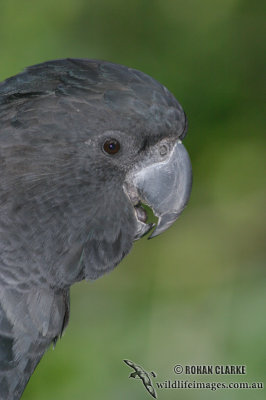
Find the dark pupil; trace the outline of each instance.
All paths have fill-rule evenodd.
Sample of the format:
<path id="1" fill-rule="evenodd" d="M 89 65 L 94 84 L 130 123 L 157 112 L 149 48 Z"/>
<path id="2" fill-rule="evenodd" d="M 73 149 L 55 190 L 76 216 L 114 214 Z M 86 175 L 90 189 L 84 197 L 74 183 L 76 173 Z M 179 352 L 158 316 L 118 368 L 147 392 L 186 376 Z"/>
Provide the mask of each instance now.
<path id="1" fill-rule="evenodd" d="M 104 146 L 104 151 L 109 154 L 114 154 L 118 152 L 120 148 L 120 145 L 118 141 L 114 139 L 110 139 L 105 141 L 103 148 Z"/>

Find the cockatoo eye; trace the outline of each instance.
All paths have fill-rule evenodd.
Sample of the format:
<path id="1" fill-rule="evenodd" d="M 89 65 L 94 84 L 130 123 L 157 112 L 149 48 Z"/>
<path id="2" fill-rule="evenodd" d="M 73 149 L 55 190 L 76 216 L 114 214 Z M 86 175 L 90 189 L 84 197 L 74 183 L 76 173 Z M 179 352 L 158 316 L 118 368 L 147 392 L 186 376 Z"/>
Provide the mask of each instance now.
<path id="1" fill-rule="evenodd" d="M 116 154 L 120 149 L 120 143 L 115 139 L 108 139 L 104 142 L 103 147 L 103 149 L 105 153 L 112 155 Z"/>

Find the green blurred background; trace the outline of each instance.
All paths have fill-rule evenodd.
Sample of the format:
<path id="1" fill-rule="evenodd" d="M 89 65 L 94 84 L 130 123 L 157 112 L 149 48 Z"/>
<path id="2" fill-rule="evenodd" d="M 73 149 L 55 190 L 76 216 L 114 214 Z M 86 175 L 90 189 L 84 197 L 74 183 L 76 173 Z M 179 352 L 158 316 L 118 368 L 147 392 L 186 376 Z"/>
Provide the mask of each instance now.
<path id="1" fill-rule="evenodd" d="M 27 66 L 51 59 L 69 57 L 100 58 L 127 65 L 148 73 L 168 87 L 182 104 L 188 115 L 189 131 L 185 144 L 191 156 L 194 173 L 194 183 L 190 204 L 175 226 L 158 238 L 151 241 L 143 240 L 135 244 L 132 252 L 114 272 L 93 283 L 79 283 L 72 288 L 70 323 L 62 341 L 58 342 L 55 350 L 50 349 L 38 367 L 23 396 L 24 400 L 99 399 L 106 400 L 151 398 L 138 380 L 128 379 L 130 370 L 121 360 L 128 358 L 157 373 L 157 381 L 168 379 L 188 379 L 192 381 L 258 382 L 265 380 L 266 364 L 265 274 L 263 237 L 264 163 L 263 111 L 262 104 L 263 36 L 264 10 L 262 1 L 219 0 L 89 0 L 45 0 L 1 0 L 0 23 L 0 81 L 15 74 Z M 214 392 L 210 390 L 158 390 L 159 399 L 262 399 L 266 393 L 258 390 L 231 390 Z M 176 364 L 245 364 L 249 373 L 245 376 L 198 376 L 175 375 L 172 368 Z"/>

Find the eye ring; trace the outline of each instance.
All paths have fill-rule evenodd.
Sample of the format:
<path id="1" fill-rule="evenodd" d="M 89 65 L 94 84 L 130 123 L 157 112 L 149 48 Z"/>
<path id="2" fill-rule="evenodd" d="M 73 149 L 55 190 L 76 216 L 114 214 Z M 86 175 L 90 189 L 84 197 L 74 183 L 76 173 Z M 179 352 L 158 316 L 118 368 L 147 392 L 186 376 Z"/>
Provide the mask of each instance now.
<path id="1" fill-rule="evenodd" d="M 103 151 L 108 154 L 111 155 L 113 155 L 119 152 L 120 148 L 120 144 L 119 141 L 113 138 L 112 138 L 105 140 L 105 141 L 103 145 Z"/>

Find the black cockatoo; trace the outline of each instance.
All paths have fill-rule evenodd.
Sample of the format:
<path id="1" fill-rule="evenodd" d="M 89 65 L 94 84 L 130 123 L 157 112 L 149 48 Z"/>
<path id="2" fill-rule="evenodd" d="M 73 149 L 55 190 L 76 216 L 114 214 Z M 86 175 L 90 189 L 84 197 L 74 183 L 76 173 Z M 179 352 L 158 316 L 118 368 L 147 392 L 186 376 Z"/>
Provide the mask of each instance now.
<path id="1" fill-rule="evenodd" d="M 153 228 L 153 224 L 147 222 L 144 204 L 148 205 L 158 218 L 158 223 L 150 237 L 154 237 L 165 230 L 175 221 L 186 205 L 190 194 L 192 177 L 190 160 L 182 142 L 187 130 L 187 121 L 183 109 L 174 97 L 165 87 L 149 76 L 139 71 L 109 62 L 83 59 L 65 59 L 42 63 L 32 67 L 0 84 L 0 400 L 19 400 L 31 375 L 50 343 L 55 342 L 67 325 L 69 313 L 69 289 L 72 284 L 83 279 L 93 280 L 112 270 L 130 250 L 134 241 L 140 238 Z"/>

